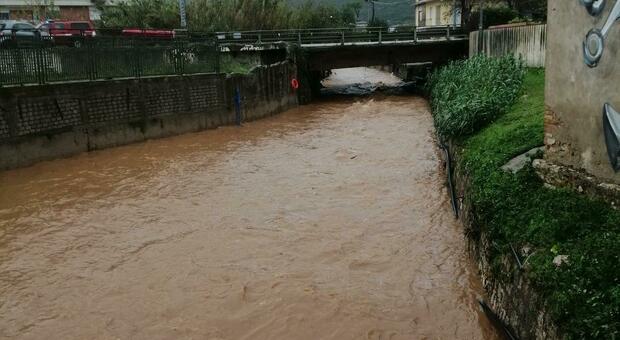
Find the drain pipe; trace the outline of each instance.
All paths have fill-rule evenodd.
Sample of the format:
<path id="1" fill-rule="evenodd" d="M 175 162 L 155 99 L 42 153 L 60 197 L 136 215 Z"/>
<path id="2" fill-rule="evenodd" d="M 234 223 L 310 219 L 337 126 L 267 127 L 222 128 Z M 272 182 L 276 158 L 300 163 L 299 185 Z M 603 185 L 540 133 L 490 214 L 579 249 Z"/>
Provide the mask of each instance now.
<path id="1" fill-rule="evenodd" d="M 478 302 L 482 309 L 485 314 L 494 326 L 500 330 L 502 335 L 504 339 L 511 340 L 518 340 L 517 336 L 513 333 L 509 326 L 504 323 L 498 315 L 488 306 L 484 300 L 480 299 L 479 298 Z"/>
<path id="2" fill-rule="evenodd" d="M 448 146 L 442 141 L 440 141 L 440 145 L 444 152 L 446 156 L 446 164 L 447 180 L 451 197 L 451 203 L 454 214 L 458 220 L 459 214 L 458 204 L 453 184 L 452 175 L 452 167 L 451 163 L 452 163 L 451 157 Z"/>

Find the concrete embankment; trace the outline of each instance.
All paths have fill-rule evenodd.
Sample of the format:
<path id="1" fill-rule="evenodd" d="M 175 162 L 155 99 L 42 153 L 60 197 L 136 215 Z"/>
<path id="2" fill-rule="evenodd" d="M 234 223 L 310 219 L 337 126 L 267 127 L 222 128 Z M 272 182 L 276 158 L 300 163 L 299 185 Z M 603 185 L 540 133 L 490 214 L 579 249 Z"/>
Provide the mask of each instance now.
<path id="1" fill-rule="evenodd" d="M 249 75 L 235 75 L 211 74 L 184 76 L 168 76 L 140 79 L 55 84 L 1 89 L 0 95 L 0 170 L 27 166 L 40 161 L 69 156 L 84 152 L 222 126 L 260 118 L 278 113 L 298 104 L 297 96 L 289 85 L 292 78 L 296 76 L 296 68 L 288 61 L 268 66 L 257 67 Z M 237 113 L 235 95 L 238 89 L 241 98 L 240 118 Z"/>

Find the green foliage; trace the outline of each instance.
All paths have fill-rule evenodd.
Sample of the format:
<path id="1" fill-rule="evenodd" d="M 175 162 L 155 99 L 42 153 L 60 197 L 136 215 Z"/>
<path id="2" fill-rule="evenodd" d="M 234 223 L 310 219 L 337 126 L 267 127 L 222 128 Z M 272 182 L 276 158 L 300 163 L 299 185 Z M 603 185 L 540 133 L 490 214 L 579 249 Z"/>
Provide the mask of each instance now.
<path id="1" fill-rule="evenodd" d="M 178 5 L 178 1 L 168 0 L 129 0 L 120 2 L 115 6 L 107 6 L 103 8 L 100 24 L 106 27 L 125 27 L 148 28 L 174 28 L 179 27 L 180 21 Z"/>
<path id="2" fill-rule="evenodd" d="M 516 175 L 501 171 L 500 167 L 513 157 L 543 143 L 544 81 L 544 70 L 529 70 L 525 78 L 523 92 L 514 106 L 489 126 L 462 141 L 463 152 L 459 170 L 470 175 L 471 186 L 466 199 L 473 205 L 476 223 L 487 232 L 495 247 L 492 260 L 499 276 L 502 270 L 501 257 L 510 256 L 510 244 L 517 249 L 527 246 L 532 254 L 528 261 L 528 269 L 522 275 L 528 275 L 543 297 L 565 339 L 611 339 L 620 337 L 620 213 L 605 203 L 591 200 L 573 191 L 562 189 L 547 189 L 529 166 Z M 568 255 L 568 262 L 558 267 L 552 262 L 557 255 Z"/>
<path id="3" fill-rule="evenodd" d="M 500 25 L 509 23 L 519 16 L 519 12 L 515 9 L 503 5 L 484 7 L 484 27 L 487 28 L 490 26 Z M 479 29 L 479 12 L 477 8 L 475 11 L 471 12 L 467 27 L 471 31 Z"/>
<path id="4" fill-rule="evenodd" d="M 522 63 L 511 56 L 499 58 L 491 58 L 483 56 L 477 56 L 466 60 L 453 62 L 447 66 L 433 73 L 430 78 L 428 84 L 431 96 L 431 104 L 436 127 L 440 136 L 450 138 L 465 136 L 475 132 L 498 117 L 503 112 L 512 105 L 520 90 L 524 75 Z"/>
<path id="5" fill-rule="evenodd" d="M 229 54 L 225 54 L 220 57 L 220 66 L 221 72 L 229 74 L 248 74 L 252 69 L 260 64 L 260 58 L 255 56 L 248 56 L 238 55 L 234 57 Z"/>
<path id="6" fill-rule="evenodd" d="M 354 25 L 362 5 L 360 0 L 352 1 L 340 7 L 307 0 L 294 7 L 284 0 L 192 0 L 188 5 L 187 12 L 189 29 L 196 31 L 266 30 L 273 29 L 340 27 Z M 117 5 L 103 8 L 101 26 L 106 27 L 174 28 L 178 28 L 180 24 L 178 5 L 178 0 L 128 0 Z"/>

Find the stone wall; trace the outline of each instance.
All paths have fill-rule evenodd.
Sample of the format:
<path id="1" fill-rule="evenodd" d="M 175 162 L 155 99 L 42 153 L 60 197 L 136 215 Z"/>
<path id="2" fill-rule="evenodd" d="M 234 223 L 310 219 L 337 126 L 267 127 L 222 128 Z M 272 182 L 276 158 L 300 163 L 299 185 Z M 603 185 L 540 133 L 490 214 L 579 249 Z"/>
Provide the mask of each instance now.
<path id="1" fill-rule="evenodd" d="M 527 340 L 557 340 L 561 338 L 558 329 L 547 310 L 542 297 L 537 293 L 527 275 L 529 266 L 523 264 L 531 253 L 527 248 L 514 250 L 519 259 L 511 255 L 502 255 L 498 265 L 491 262 L 492 257 L 497 251 L 484 223 L 476 220 L 474 212 L 476 208 L 469 199 L 471 181 L 467 173 L 462 172 L 460 148 L 457 144 L 451 143 L 450 148 L 453 167 L 455 168 L 453 177 L 455 194 L 458 200 L 459 220 L 464 224 L 469 254 L 475 259 L 487 297 L 486 302 L 501 321 L 518 339 Z M 501 325 L 495 325 L 500 329 Z"/>
<path id="2" fill-rule="evenodd" d="M 620 5 L 615 2 L 607 1 L 604 11 L 598 16 L 591 16 L 579 0 L 549 0 L 546 76 L 546 99 L 547 111 L 545 119 L 546 147 L 546 159 L 550 162 L 567 166 L 593 175 L 603 182 L 620 184 L 620 174 L 613 169 L 606 144 L 603 113 L 605 102 L 609 104 L 620 111 L 620 92 L 617 87 L 620 82 L 620 23 L 613 24 L 604 44 L 604 52 L 597 66 L 592 68 L 586 65 L 583 51 L 584 41 L 589 31 L 594 28 L 600 29 L 608 19 L 612 8 Z"/>
<path id="3" fill-rule="evenodd" d="M 256 68 L 248 75 L 232 75 L 212 74 L 185 76 L 172 76 L 137 79 L 56 84 L 40 86 L 5 88 L 0 91 L 0 170 L 26 166 L 39 161 L 72 155 L 77 153 L 211 128 L 237 122 L 234 97 L 238 87 L 241 97 L 241 120 L 253 120 L 280 112 L 297 104 L 297 97 L 290 87 L 290 79 L 295 77 L 296 69 L 290 64 L 285 62 Z"/>

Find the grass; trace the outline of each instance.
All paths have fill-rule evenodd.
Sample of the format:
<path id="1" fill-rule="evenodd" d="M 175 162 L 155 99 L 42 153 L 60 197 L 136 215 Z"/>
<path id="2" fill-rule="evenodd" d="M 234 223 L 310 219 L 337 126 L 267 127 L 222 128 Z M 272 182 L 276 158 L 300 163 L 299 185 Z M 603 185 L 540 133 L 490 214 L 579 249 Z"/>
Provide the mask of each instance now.
<path id="1" fill-rule="evenodd" d="M 592 200 L 570 190 L 546 188 L 529 166 L 515 175 L 501 171 L 500 167 L 513 157 L 542 144 L 543 139 L 544 87 L 544 70 L 527 70 L 521 95 L 510 109 L 485 128 L 458 141 L 463 150 L 459 171 L 468 174 L 471 180 L 471 186 L 466 198 L 471 203 L 476 223 L 487 232 L 494 245 L 491 261 L 498 276 L 502 276 L 501 256 L 510 255 L 510 244 L 519 249 L 528 246 L 533 253 L 528 262 L 528 268 L 525 272 L 544 299 L 563 336 L 567 339 L 620 339 L 620 213 L 604 202 Z M 558 267 L 552 262 L 557 255 L 568 255 L 568 262 Z"/>
<path id="2" fill-rule="evenodd" d="M 249 74 L 252 69 L 260 64 L 260 60 L 258 57 L 250 56 L 245 56 L 239 55 L 235 57 L 228 55 L 222 55 L 220 60 L 220 64 L 221 72 L 231 74 Z"/>
<path id="3" fill-rule="evenodd" d="M 524 71 L 521 61 L 511 56 L 507 56 L 500 58 L 492 58 L 480 55 L 464 60 L 455 61 L 433 73 L 428 82 L 431 94 L 431 105 L 437 131 L 442 138 L 454 138 L 470 135 L 494 120 L 513 104 L 519 93 L 523 81 Z"/>

